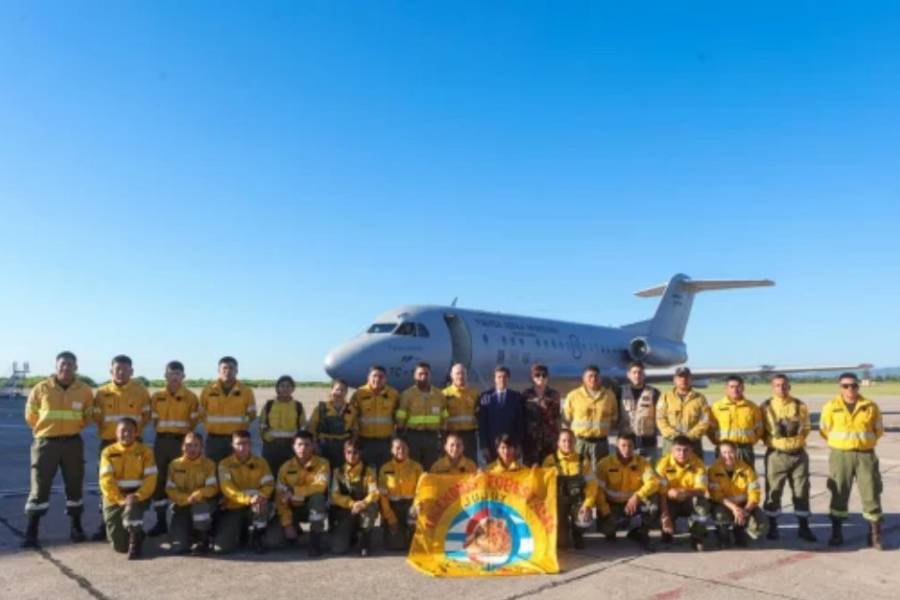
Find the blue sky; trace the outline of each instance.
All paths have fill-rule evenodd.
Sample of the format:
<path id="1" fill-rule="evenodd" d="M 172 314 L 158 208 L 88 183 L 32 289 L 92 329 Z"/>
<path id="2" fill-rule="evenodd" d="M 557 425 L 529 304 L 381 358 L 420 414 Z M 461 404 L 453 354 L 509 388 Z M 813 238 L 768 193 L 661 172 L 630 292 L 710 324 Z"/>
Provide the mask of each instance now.
<path id="1" fill-rule="evenodd" d="M 170 357 L 182 358 L 192 376 L 211 376 L 219 355 L 236 354 L 244 376 L 322 379 L 321 359 L 329 348 L 361 331 L 381 310 L 404 303 L 447 303 L 458 295 L 462 306 L 604 324 L 646 319 L 656 304 L 629 294 L 682 271 L 696 278 L 772 277 L 778 287 L 699 296 L 687 334 L 692 365 L 715 366 L 867 360 L 883 366 L 900 364 L 896 310 L 900 284 L 900 8 L 894 3 L 761 3 L 743 7 L 721 2 L 645 3 L 632 8 L 598 3 L 404 3 L 5 2 L 0 5 L 0 200 L 5 293 L 0 294 L 0 367 L 27 358 L 36 372 L 47 372 L 59 348 L 79 353 L 82 372 L 102 378 L 113 353 L 132 354 L 138 373 L 155 376 Z"/>

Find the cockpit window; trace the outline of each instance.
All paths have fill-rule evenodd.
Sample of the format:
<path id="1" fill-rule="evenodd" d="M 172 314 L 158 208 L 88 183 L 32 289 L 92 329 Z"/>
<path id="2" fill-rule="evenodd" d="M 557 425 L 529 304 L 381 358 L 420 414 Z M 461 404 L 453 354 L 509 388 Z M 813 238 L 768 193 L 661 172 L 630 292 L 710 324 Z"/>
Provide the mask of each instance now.
<path id="1" fill-rule="evenodd" d="M 400 324 L 394 332 L 394 335 L 409 336 L 416 336 L 416 324 L 411 322 L 405 322 Z"/>
<path id="2" fill-rule="evenodd" d="M 417 333 L 419 337 L 429 337 L 429 332 L 427 328 L 422 324 L 421 323 L 417 323 Z"/>
<path id="3" fill-rule="evenodd" d="M 380 334 L 391 333 L 396 328 L 397 324 L 395 323 L 374 323 L 367 331 L 367 333 L 373 334 Z"/>

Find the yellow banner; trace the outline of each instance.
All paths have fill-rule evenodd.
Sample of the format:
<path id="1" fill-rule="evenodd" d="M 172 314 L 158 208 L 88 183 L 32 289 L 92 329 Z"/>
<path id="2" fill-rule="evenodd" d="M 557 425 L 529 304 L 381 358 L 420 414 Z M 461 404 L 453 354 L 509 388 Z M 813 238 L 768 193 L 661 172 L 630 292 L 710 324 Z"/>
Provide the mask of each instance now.
<path id="1" fill-rule="evenodd" d="M 445 577 L 543 574 L 559 572 L 556 551 L 557 530 L 556 469 L 534 468 L 506 473 L 479 473 L 471 475 L 424 475 L 418 486 L 415 500 L 419 510 L 415 533 L 408 559 L 411 565 L 424 573 Z"/>

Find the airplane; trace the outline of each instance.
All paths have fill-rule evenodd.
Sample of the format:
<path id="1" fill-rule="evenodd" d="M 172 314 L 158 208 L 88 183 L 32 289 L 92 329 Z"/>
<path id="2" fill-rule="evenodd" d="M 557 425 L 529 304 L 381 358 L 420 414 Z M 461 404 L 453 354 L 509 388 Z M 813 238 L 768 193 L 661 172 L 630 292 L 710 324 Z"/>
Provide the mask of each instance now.
<path id="1" fill-rule="evenodd" d="M 453 364 L 460 363 L 467 367 L 471 384 L 483 388 L 493 386 L 493 370 L 501 364 L 510 369 L 510 387 L 530 386 L 530 366 L 538 362 L 548 367 L 555 388 L 565 391 L 580 385 L 583 369 L 590 364 L 598 366 L 604 380 L 624 381 L 628 362 L 639 361 L 645 363 L 648 382 L 671 380 L 677 367 L 688 361 L 687 347 L 683 340 L 695 294 L 706 291 L 773 286 L 772 280 L 693 280 L 685 274 L 676 274 L 667 283 L 638 291 L 634 295 L 645 298 L 662 296 L 652 319 L 615 327 L 607 327 L 459 308 L 454 306 L 418 305 L 403 306 L 383 312 L 365 332 L 329 352 L 324 361 L 324 369 L 329 376 L 356 388 L 365 383 L 370 365 L 384 366 L 390 384 L 400 389 L 412 385 L 413 370 L 418 362 L 429 362 L 435 382 L 440 383 L 446 379 Z M 695 382 L 718 376 L 866 369 L 872 366 L 865 363 L 856 365 L 763 366 L 747 368 L 691 369 Z"/>

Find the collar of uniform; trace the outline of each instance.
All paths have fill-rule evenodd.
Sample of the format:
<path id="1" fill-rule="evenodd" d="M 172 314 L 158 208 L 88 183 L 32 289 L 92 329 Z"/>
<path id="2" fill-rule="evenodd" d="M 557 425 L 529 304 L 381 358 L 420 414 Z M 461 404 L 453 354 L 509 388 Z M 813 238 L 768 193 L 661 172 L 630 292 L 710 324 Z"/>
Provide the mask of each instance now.
<path id="1" fill-rule="evenodd" d="M 220 380 L 216 379 L 212 384 L 212 389 L 216 390 L 224 395 L 224 389 Z M 229 393 L 230 396 L 234 391 L 243 389 L 243 384 L 240 379 L 236 379 Z"/>
<path id="2" fill-rule="evenodd" d="M 163 392 L 168 396 L 177 399 L 182 399 L 186 391 L 184 385 L 179 385 L 179 386 L 174 393 L 169 391 L 168 387 L 163 387 Z"/>
<path id="3" fill-rule="evenodd" d="M 567 454 L 562 452 L 561 450 L 556 450 L 556 456 L 558 461 L 565 461 L 580 460 L 580 457 L 577 452 L 573 451 Z"/>
<path id="4" fill-rule="evenodd" d="M 721 400 L 721 402 L 727 402 L 734 405 L 740 406 L 749 404 L 749 401 L 745 397 L 741 397 L 740 399 L 733 401 L 727 396 L 724 396 Z"/>
<path id="5" fill-rule="evenodd" d="M 364 463 L 361 461 L 352 466 L 348 463 L 344 463 L 343 468 L 344 473 L 348 475 L 352 475 L 358 472 L 362 472 L 363 466 L 364 468 Z"/>
<path id="6" fill-rule="evenodd" d="M 373 397 L 380 396 L 386 396 L 390 394 L 391 386 L 387 385 L 387 384 L 382 388 L 380 392 L 376 393 L 368 384 L 365 384 L 359 388 L 360 391 L 364 391 L 368 394 Z"/>
<path id="7" fill-rule="evenodd" d="M 693 388 L 691 388 L 685 395 L 685 400 L 689 400 L 702 395 Z M 674 386 L 671 390 L 672 395 L 680 396 L 680 394 Z"/>
<path id="8" fill-rule="evenodd" d="M 738 458 L 735 461 L 734 465 L 731 469 L 732 473 L 737 473 L 742 471 L 746 471 L 749 467 L 747 464 Z M 727 472 L 729 470 L 723 459 L 721 458 L 716 459 L 711 468 L 719 468 L 722 470 Z"/>
<path id="9" fill-rule="evenodd" d="M 46 380 L 48 385 L 53 388 L 57 387 L 62 388 L 62 386 L 57 379 L 56 375 L 51 375 Z M 70 390 L 77 387 L 81 385 L 86 385 L 76 377 L 68 386 L 65 390 Z"/>
<path id="10" fill-rule="evenodd" d="M 795 403 L 799 401 L 797 398 L 790 395 L 783 397 L 773 395 L 768 399 L 772 402 L 782 405 L 790 404 L 791 403 Z"/>
<path id="11" fill-rule="evenodd" d="M 862 395 L 860 395 L 857 400 L 853 405 L 853 412 L 857 409 L 856 407 L 866 406 L 875 403 L 869 399 Z M 844 401 L 844 398 L 839 394 L 832 399 L 832 402 L 838 402 L 842 405 L 849 404 Z"/>

